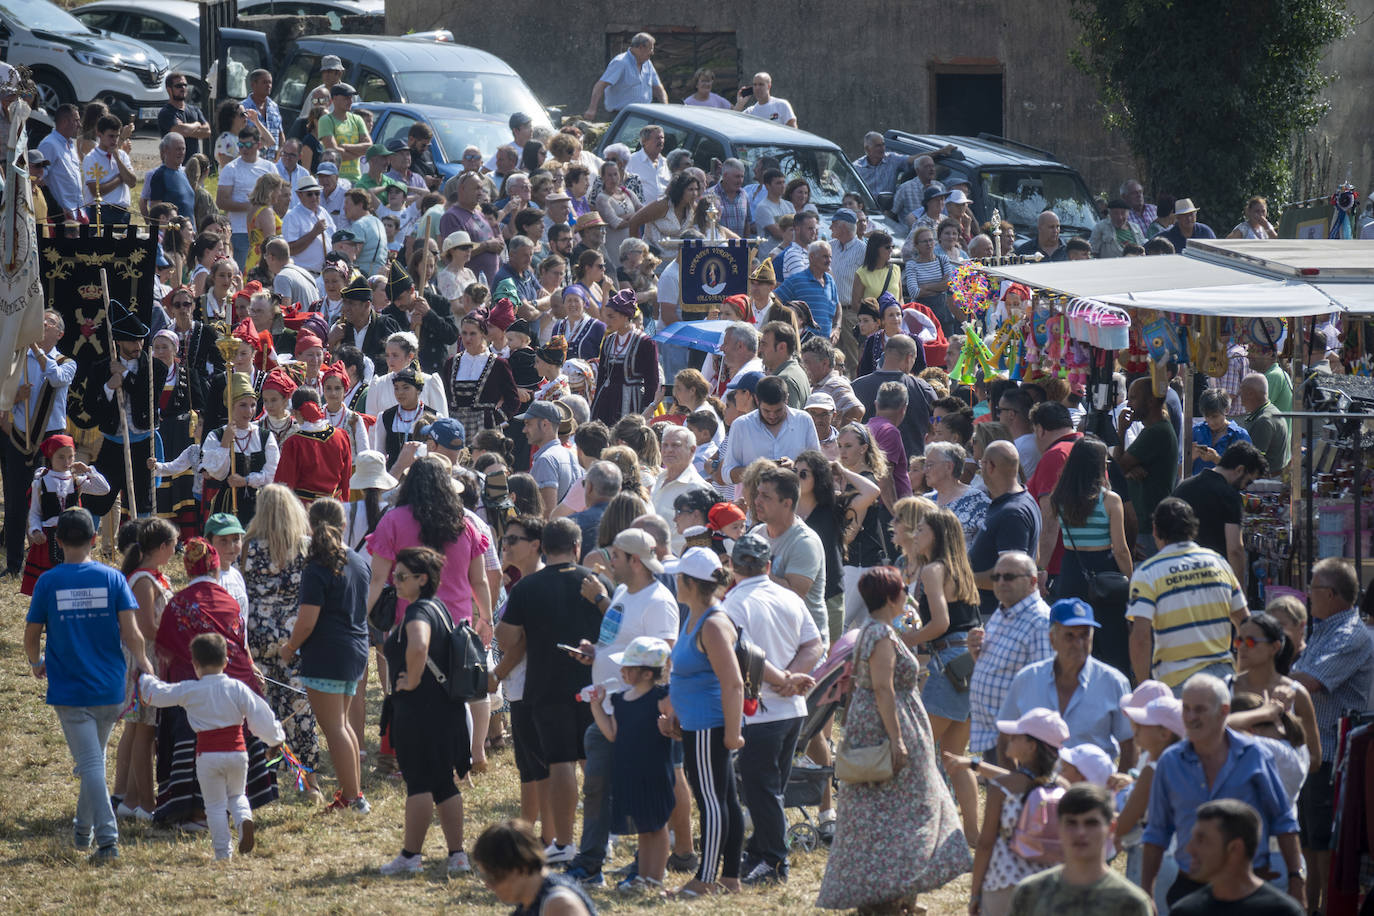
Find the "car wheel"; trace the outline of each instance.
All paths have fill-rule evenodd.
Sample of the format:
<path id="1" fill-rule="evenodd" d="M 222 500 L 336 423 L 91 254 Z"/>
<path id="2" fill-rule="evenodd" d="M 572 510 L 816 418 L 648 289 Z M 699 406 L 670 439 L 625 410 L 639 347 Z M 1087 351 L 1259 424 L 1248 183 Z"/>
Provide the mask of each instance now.
<path id="1" fill-rule="evenodd" d="M 76 101 L 74 92 L 69 82 L 57 72 L 44 68 L 37 68 L 32 71 L 32 76 L 37 92 L 37 99 L 40 105 L 51 113 L 61 104 Z"/>

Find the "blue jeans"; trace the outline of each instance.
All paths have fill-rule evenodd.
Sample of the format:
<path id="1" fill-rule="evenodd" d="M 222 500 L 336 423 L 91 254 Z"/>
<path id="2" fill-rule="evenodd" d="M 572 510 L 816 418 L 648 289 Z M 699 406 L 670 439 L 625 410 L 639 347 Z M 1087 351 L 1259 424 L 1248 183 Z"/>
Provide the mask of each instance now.
<path id="1" fill-rule="evenodd" d="M 611 783 L 613 776 L 613 745 L 594 723 L 584 732 L 583 820 L 579 851 L 569 867 L 581 867 L 590 873 L 600 872 L 611 827 Z"/>
<path id="2" fill-rule="evenodd" d="M 80 789 L 74 825 L 75 833 L 81 837 L 94 827 L 96 846 L 104 848 L 118 843 L 118 828 L 106 780 L 106 748 L 110 733 L 121 712 L 120 704 L 85 707 L 54 706 L 80 779 Z"/>
<path id="3" fill-rule="evenodd" d="M 241 233 L 234 231 L 231 235 L 231 243 L 232 253 L 235 261 L 241 270 L 245 269 L 246 261 L 251 250 L 249 233 L 245 232 Z"/>
<path id="4" fill-rule="evenodd" d="M 783 799 L 803 718 L 798 717 L 759 724 L 746 724 L 743 729 L 745 744 L 737 753 L 736 767 L 740 775 L 745 806 L 749 809 L 754 831 L 745 845 L 746 858 L 761 860 L 772 867 L 787 863 L 787 851 L 785 837 L 787 826 Z"/>

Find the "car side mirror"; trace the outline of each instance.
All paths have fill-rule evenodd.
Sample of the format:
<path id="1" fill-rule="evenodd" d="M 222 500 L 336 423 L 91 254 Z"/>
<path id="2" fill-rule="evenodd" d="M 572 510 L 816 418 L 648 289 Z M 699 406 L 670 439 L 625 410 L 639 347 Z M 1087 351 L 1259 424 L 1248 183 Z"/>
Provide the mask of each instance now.
<path id="1" fill-rule="evenodd" d="M 876 195 L 876 201 L 880 211 L 891 211 L 893 202 L 895 196 L 894 192 L 884 191 Z"/>

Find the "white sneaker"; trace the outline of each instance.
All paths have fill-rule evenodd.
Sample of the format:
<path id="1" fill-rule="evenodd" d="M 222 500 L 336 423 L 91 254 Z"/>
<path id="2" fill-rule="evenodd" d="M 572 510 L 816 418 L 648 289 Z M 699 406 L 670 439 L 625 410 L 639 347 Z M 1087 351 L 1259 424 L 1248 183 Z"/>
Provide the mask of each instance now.
<path id="1" fill-rule="evenodd" d="M 561 846 L 554 841 L 544 851 L 546 864 L 552 865 L 557 864 L 562 864 L 570 862 L 575 858 L 577 850 L 575 845 L 571 843 Z"/>
<path id="2" fill-rule="evenodd" d="M 137 809 L 130 807 L 122 801 L 118 805 L 115 811 L 117 818 L 124 819 L 136 819 L 136 813 Z"/>
<path id="3" fill-rule="evenodd" d="M 420 873 L 423 867 L 423 855 L 418 855 L 411 857 L 407 857 L 403 854 L 398 854 L 393 860 L 379 867 L 380 873 L 385 876 L 397 876 L 412 875 Z"/>
<path id="4" fill-rule="evenodd" d="M 141 822 L 152 822 L 154 819 L 154 815 L 141 807 L 138 807 L 133 810 L 133 815 L 135 819 Z"/>
<path id="5" fill-rule="evenodd" d="M 447 862 L 447 875 L 454 876 L 468 874 L 472 873 L 472 868 L 466 853 L 462 851 L 458 851 L 449 856 Z"/>

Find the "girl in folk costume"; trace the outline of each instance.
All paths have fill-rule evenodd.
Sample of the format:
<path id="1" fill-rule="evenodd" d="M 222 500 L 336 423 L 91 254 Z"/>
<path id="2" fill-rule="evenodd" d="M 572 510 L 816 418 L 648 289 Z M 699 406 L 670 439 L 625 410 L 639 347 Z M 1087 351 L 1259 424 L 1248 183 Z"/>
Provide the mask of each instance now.
<path id="1" fill-rule="evenodd" d="M 545 346 L 535 349 L 535 368 L 541 380 L 541 384 L 534 395 L 534 400 L 549 401 L 556 401 L 571 393 L 569 382 L 562 372 L 567 352 L 567 342 L 562 336 L 554 335 Z"/>
<path id="2" fill-rule="evenodd" d="M 312 389 L 302 388 L 293 393 L 291 403 L 299 425 L 295 433 L 283 442 L 275 482 L 289 487 L 306 505 L 321 497 L 329 497 L 343 501 L 347 500 L 353 453 L 347 434 L 328 423 L 318 395 Z"/>
<path id="3" fill-rule="evenodd" d="M 566 317 L 554 323 L 552 334 L 566 338 L 568 351 L 570 356 L 590 361 L 598 357 L 601 343 L 606 331 L 606 325 L 600 320 L 587 314 L 587 306 L 590 300 L 586 288 L 576 283 L 564 289 L 563 300 Z"/>
<path id="4" fill-rule="evenodd" d="M 204 483 L 203 505 L 207 516 L 222 513 L 234 514 L 245 527 L 254 517 L 257 491 L 274 480 L 280 456 L 279 442 L 266 426 L 253 422 L 256 411 L 256 397 L 246 373 L 234 372 L 230 377 L 230 389 L 232 424 L 216 429 L 205 437 L 202 452 Z"/>
<path id="5" fill-rule="evenodd" d="M 396 405 L 383 411 L 372 431 L 372 449 L 384 453 L 388 470 L 394 468 L 407 441 L 419 439 L 419 431 L 437 419 L 439 415 L 425 404 L 420 396 L 425 383 L 422 374 L 413 368 L 407 368 L 391 375 Z"/>
<path id="6" fill-rule="evenodd" d="M 260 421 L 275 437 L 279 446 L 296 431 L 296 419 L 290 412 L 290 399 L 298 387 L 283 368 L 277 367 L 270 371 L 261 386 L 261 402 L 264 412 Z"/>
<path id="7" fill-rule="evenodd" d="M 623 289 L 612 295 L 603 312 L 608 332 L 601 346 L 595 396 L 591 406 L 591 417 L 612 426 L 624 415 L 643 412 L 658 396 L 660 381 L 657 348 L 651 338 L 633 327 L 633 319 L 638 310 L 636 294 L 631 290 Z"/>
<path id="8" fill-rule="evenodd" d="M 514 322 L 516 317 L 514 304 L 510 299 L 503 297 L 495 302 L 489 312 L 487 334 L 488 341 L 497 355 L 504 359 L 509 356 L 510 350 L 506 337 L 506 331 Z"/>
<path id="9" fill-rule="evenodd" d="M 448 415 L 460 421 L 470 437 L 483 430 L 497 428 L 518 411 L 518 395 L 509 365 L 490 349 L 487 342 L 488 320 L 484 309 L 463 316 L 460 327 L 462 349 L 444 365 L 442 374 L 449 407 Z"/>
<path id="10" fill-rule="evenodd" d="M 63 553 L 55 537 L 57 520 L 62 511 L 80 504 L 81 494 L 103 495 L 109 492 L 110 486 L 100 473 L 82 462 L 75 461 L 74 439 L 64 433 L 46 437 L 39 447 L 47 466 L 38 470 L 33 479 L 27 521 L 29 548 L 22 579 L 21 594 L 31 596 L 37 579 L 43 572 L 63 562 Z"/>
<path id="11" fill-rule="evenodd" d="M 178 357 L 179 340 L 175 332 L 164 328 L 154 335 L 151 346 L 153 358 L 168 367 L 165 383 L 156 394 L 157 434 L 163 457 L 174 459 L 163 467 L 156 491 L 158 516 L 169 520 L 180 529 L 182 541 L 199 535 L 200 515 L 194 492 L 196 465 L 199 457 L 193 436 L 197 413 L 203 406 L 203 376 L 193 383 L 192 377 L 200 374 Z M 150 459 L 149 467 L 158 472 L 158 465 Z"/>
<path id="12" fill-rule="evenodd" d="M 241 373 L 246 376 L 256 398 L 260 397 L 268 367 L 275 366 L 275 354 L 270 334 L 254 332 L 251 320 L 244 319 L 232 332 L 237 345 L 227 371 L 217 373 L 210 385 L 205 407 L 205 428 L 212 429 L 228 424 L 227 389 L 234 374 Z"/>
<path id="13" fill-rule="evenodd" d="M 297 331 L 294 350 L 296 361 L 288 366 L 287 370 L 299 388 L 307 388 L 322 394 L 321 387 L 322 379 L 321 370 L 325 360 L 324 342 L 309 330 L 303 328 Z"/>
<path id="14" fill-rule="evenodd" d="M 571 358 L 566 360 L 561 369 L 562 374 L 568 381 L 570 393 L 583 397 L 590 404 L 595 394 L 595 380 L 596 372 L 591 363 L 582 359 Z"/>
<path id="15" fill-rule="evenodd" d="M 440 415 L 447 415 L 448 403 L 443 382 L 437 374 L 419 375 L 418 353 L 419 345 L 415 334 L 409 331 L 393 332 L 387 339 L 385 347 L 385 361 L 388 370 L 387 374 L 375 377 L 368 387 L 365 413 L 378 418 L 385 410 L 397 404 L 392 381 L 396 373 L 408 368 L 414 368 L 418 376 L 423 378 L 423 402 Z"/>
<path id="16" fill-rule="evenodd" d="M 234 286 L 236 268 L 232 259 L 228 257 L 221 257 L 215 260 L 210 270 L 208 284 L 198 303 L 197 316 L 204 321 L 221 321 L 235 323 L 237 317 L 234 313 L 239 295 L 243 297 L 242 308 L 245 315 L 251 294 L 245 290 L 236 293 Z"/>
<path id="17" fill-rule="evenodd" d="M 365 405 L 371 364 L 356 347 L 345 344 L 330 351 L 336 363 L 345 373 L 345 387 L 344 402 L 350 410 L 362 415 Z"/>
<path id="18" fill-rule="evenodd" d="M 355 459 L 358 454 L 370 447 L 372 426 L 376 419 L 349 409 L 345 400 L 350 382 L 346 369 L 341 362 L 336 362 L 322 369 L 320 376 L 320 388 L 324 405 L 326 421 L 335 428 L 344 431 L 351 445 Z"/>

